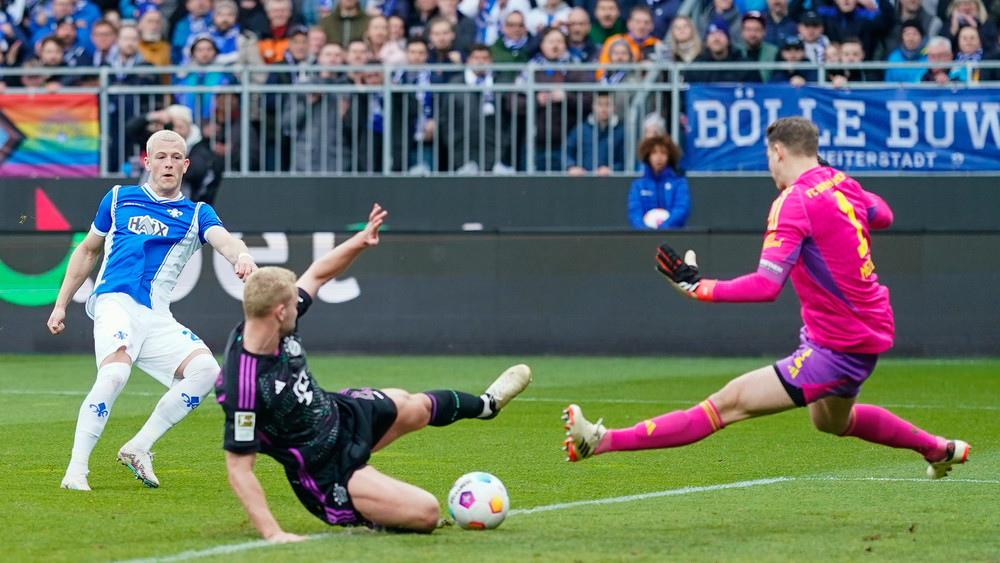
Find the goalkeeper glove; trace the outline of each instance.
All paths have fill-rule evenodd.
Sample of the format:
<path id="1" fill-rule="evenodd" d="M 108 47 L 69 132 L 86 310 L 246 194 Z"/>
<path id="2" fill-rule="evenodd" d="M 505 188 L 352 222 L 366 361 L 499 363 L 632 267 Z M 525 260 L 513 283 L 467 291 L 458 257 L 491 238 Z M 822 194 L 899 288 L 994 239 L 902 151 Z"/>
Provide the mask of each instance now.
<path id="1" fill-rule="evenodd" d="M 659 248 L 657 254 L 657 270 L 671 281 L 674 287 L 683 294 L 689 297 L 705 301 L 712 301 L 714 288 L 718 281 L 714 279 L 701 279 L 696 261 L 696 256 L 693 250 L 686 251 L 683 261 L 679 256 L 668 244 L 664 242 Z"/>

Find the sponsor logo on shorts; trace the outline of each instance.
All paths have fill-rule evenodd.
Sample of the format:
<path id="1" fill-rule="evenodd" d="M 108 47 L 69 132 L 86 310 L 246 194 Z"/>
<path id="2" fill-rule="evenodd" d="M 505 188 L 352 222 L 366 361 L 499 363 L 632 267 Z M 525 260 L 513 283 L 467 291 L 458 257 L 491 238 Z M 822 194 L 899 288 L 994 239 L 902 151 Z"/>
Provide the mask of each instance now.
<path id="1" fill-rule="evenodd" d="M 97 404 L 90 404 L 89 407 L 99 418 L 106 417 L 110 414 L 109 413 L 104 402 Z"/>
<path id="2" fill-rule="evenodd" d="M 807 348 L 803 353 L 793 358 L 793 363 L 788 366 L 789 373 L 792 379 L 793 379 L 799 374 L 805 359 L 809 357 L 813 351 L 812 348 Z"/>
<path id="3" fill-rule="evenodd" d="M 345 487 L 339 484 L 335 484 L 333 491 L 333 499 L 335 503 L 339 505 L 345 505 L 348 501 L 348 495 L 347 491 Z"/>

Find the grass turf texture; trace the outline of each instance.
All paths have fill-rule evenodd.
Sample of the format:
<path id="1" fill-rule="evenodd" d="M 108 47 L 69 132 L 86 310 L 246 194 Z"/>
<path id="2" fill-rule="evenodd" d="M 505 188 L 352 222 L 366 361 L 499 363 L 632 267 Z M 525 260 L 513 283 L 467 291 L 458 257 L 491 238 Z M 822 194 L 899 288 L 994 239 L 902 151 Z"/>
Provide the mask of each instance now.
<path id="1" fill-rule="evenodd" d="M 152 559 L 213 561 L 336 560 L 397 561 L 465 560 L 542 561 L 701 560 L 723 561 L 776 560 L 997 560 L 1000 554 L 1000 517 L 997 513 L 999 360 L 883 360 L 861 394 L 864 401 L 882 405 L 930 431 L 961 438 L 973 445 L 972 460 L 941 481 L 921 480 L 926 466 L 916 453 L 823 435 L 811 428 L 806 411 L 799 410 L 737 424 L 701 442 L 682 449 L 612 454 L 573 464 L 563 462 L 560 411 L 569 400 L 582 404 L 585 414 L 618 427 L 698 402 L 737 374 L 774 359 L 411 357 L 310 357 L 310 365 L 324 387 L 334 390 L 349 386 L 402 387 L 412 391 L 452 387 L 479 393 L 508 365 L 526 360 L 536 373 L 532 386 L 494 421 L 466 421 L 409 435 L 372 457 L 377 469 L 432 491 L 443 502 L 453 479 L 470 470 L 496 473 L 508 487 L 514 510 L 499 529 L 483 533 L 447 527 L 431 535 L 394 534 L 328 527 L 308 513 L 294 497 L 278 464 L 261 455 L 256 466 L 272 509 L 285 530 L 319 537 L 299 545 L 263 545 L 228 486 L 221 447 L 222 413 L 212 398 L 157 443 L 154 464 L 162 488 L 147 489 L 114 460 L 117 450 L 143 423 L 164 389 L 137 369 L 114 408 L 107 428 L 91 459 L 90 494 L 57 488 L 68 460 L 77 410 L 94 377 L 93 359 L 79 356 L 10 356 L 0 358 L 0 501 L 2 560 L 94 561 Z M 672 493 L 628 501 L 552 506 L 663 491 Z"/>

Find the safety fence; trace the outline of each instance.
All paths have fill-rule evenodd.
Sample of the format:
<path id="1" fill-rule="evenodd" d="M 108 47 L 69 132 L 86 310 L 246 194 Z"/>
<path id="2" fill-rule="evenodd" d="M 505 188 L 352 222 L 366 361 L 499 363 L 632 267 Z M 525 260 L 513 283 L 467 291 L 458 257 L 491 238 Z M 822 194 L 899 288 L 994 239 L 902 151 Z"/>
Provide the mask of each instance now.
<path id="1" fill-rule="evenodd" d="M 290 173 L 302 176 L 541 174 L 580 173 L 633 176 L 638 168 L 637 147 L 644 134 L 664 127 L 683 148 L 687 130 L 685 75 L 703 71 L 733 70 L 752 71 L 788 69 L 787 63 L 697 63 L 686 65 L 660 62 L 618 65 L 612 68 L 592 64 L 494 65 L 487 68 L 457 65 L 325 67 L 315 65 L 248 67 L 163 67 L 46 69 L 47 75 L 78 76 L 86 78 L 79 86 L 62 87 L 54 94 L 45 88 L 7 88 L 6 92 L 36 97 L 66 93 L 97 95 L 99 110 L 99 176 L 136 177 L 141 170 L 142 141 L 147 127 L 142 117 L 176 102 L 192 109 L 196 128 L 186 136 L 193 141 L 203 139 L 221 161 L 226 176 L 273 176 Z M 933 88 L 943 97 L 960 101 L 968 90 L 1000 83 L 976 82 L 972 63 L 966 63 L 965 81 L 908 83 L 850 82 L 849 89 L 893 88 L 899 91 Z M 209 86 L 170 84 L 172 78 L 194 72 L 203 77 L 216 73 Z M 850 69 L 927 68 L 926 63 L 859 63 Z M 825 72 L 835 68 L 800 63 L 799 68 L 817 71 L 817 81 L 809 86 L 834 89 Z M 3 69 L 3 76 L 32 76 L 40 69 Z M 1000 70 L 1000 62 L 983 61 L 975 68 Z M 762 84 L 746 82 L 747 89 Z"/>

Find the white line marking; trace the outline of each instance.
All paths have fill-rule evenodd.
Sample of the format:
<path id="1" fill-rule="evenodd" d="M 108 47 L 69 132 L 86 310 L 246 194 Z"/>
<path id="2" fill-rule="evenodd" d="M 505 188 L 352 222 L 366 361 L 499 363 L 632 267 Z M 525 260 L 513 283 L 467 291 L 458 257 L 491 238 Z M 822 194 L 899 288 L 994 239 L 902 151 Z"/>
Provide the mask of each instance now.
<path id="1" fill-rule="evenodd" d="M 741 488 L 791 481 L 796 478 L 778 477 L 773 478 L 694 487 L 686 487 L 678 489 L 600 499 L 588 500 L 540 506 L 527 509 L 514 509 L 509 511 L 509 515 L 525 514 L 583 506 L 618 503 L 654 498 L 728 489 Z"/>
<path id="2" fill-rule="evenodd" d="M 679 400 L 673 399 L 653 400 L 631 399 L 610 399 L 606 398 L 582 400 L 578 399 L 567 399 L 532 397 L 519 397 L 516 402 L 532 402 L 561 403 L 567 405 L 571 403 L 601 403 L 624 404 L 665 404 L 696 405 L 703 400 Z M 1000 406 L 990 405 L 942 405 L 901 404 L 877 403 L 880 407 L 891 408 L 934 409 L 996 410 L 1000 410 Z"/>
<path id="3" fill-rule="evenodd" d="M 631 399 L 615 399 L 609 398 L 580 400 L 576 399 L 546 398 L 538 397 L 519 397 L 517 402 L 530 402 L 561 403 L 567 405 L 573 402 L 623 404 L 662 404 L 697 405 L 702 400 L 679 400 L 673 399 L 653 400 Z M 992 405 L 937 405 L 903 404 L 880 403 L 879 406 L 887 408 L 912 409 L 954 409 L 1000 411 L 1000 406 Z M 88 392 L 84 391 L 34 390 L 6 390 L 0 389 L 0 394 L 27 395 L 54 395 L 85 396 Z M 161 396 L 163 393 L 145 392 L 123 392 L 122 395 L 145 396 Z"/>
<path id="4" fill-rule="evenodd" d="M 509 515 L 531 514 L 540 512 L 585 506 L 628 502 L 647 499 L 721 490 L 743 488 L 795 481 L 862 482 L 906 482 L 934 484 L 957 483 L 988 484 L 1000 484 L 1000 480 L 960 479 L 951 479 L 934 480 L 923 478 L 894 478 L 862 477 L 856 478 L 828 476 L 830 477 L 779 477 L 695 487 L 687 487 L 656 492 L 538 506 L 531 508 L 510 510 Z M 121 563 L 157 563 L 183 561 L 218 555 L 225 555 L 272 545 L 277 545 L 265 540 L 257 540 L 238 544 L 222 545 L 202 550 L 191 550 L 168 556 L 131 560 Z M 350 528 L 337 532 L 329 532 L 305 536 L 310 539 L 315 539 L 348 533 L 368 532 L 367 529 Z"/>

